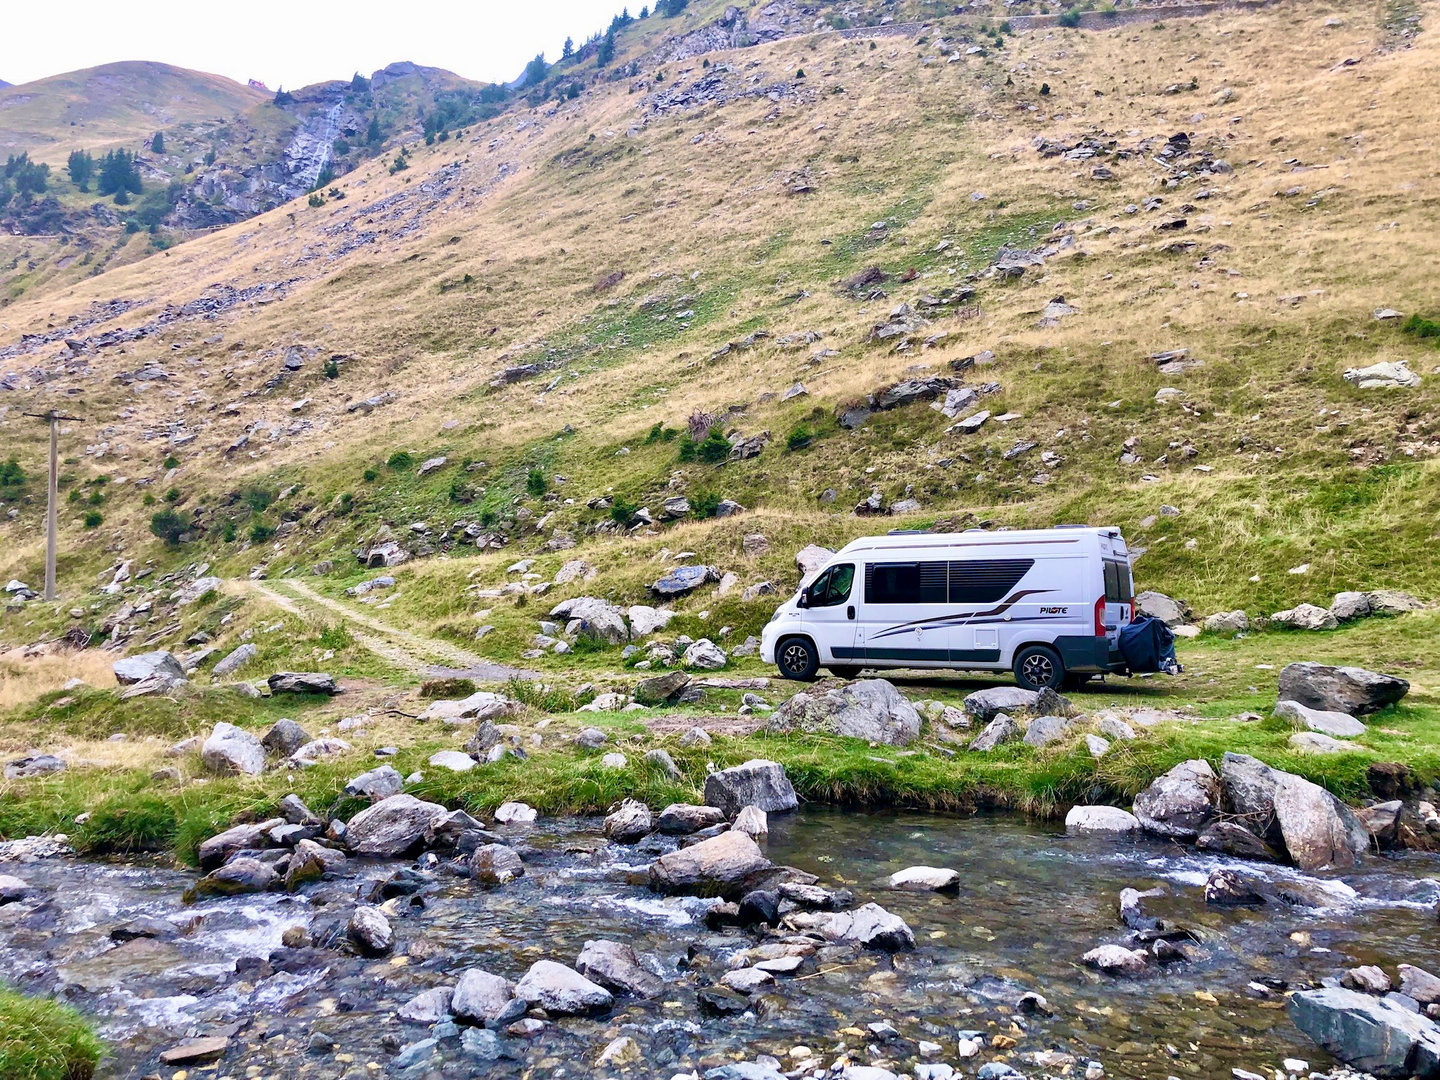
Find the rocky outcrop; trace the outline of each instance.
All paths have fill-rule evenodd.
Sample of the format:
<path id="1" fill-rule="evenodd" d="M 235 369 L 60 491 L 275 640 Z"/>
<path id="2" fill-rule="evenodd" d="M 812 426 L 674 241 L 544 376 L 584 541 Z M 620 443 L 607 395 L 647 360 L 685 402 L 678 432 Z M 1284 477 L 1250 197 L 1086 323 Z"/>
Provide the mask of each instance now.
<path id="1" fill-rule="evenodd" d="M 1388 1000 L 1337 987 L 1299 992 L 1291 996 L 1287 1010 L 1297 1027 L 1339 1060 L 1381 1079 L 1415 1077 L 1430 1080 L 1440 1076 L 1440 1029 L 1434 1021 Z"/>
<path id="2" fill-rule="evenodd" d="M 1312 662 L 1299 662 L 1286 665 L 1279 677 L 1279 699 L 1295 701 L 1312 709 L 1345 713 L 1354 716 L 1368 715 L 1400 701 L 1410 689 L 1406 680 L 1356 667 L 1335 667 Z"/>
<path id="3" fill-rule="evenodd" d="M 768 814 L 794 810 L 798 804 L 794 790 L 782 766 L 775 762 L 762 759 L 752 759 L 740 765 L 712 773 L 706 778 L 704 790 L 705 804 L 719 809 L 728 817 L 734 817 L 743 807 L 754 805 Z"/>
<path id="4" fill-rule="evenodd" d="M 783 703 L 770 717 L 767 728 L 771 733 L 784 734 L 800 731 L 809 734 L 820 733 L 862 739 L 868 742 L 899 746 L 906 745 L 920 734 L 921 718 L 913 705 L 887 680 L 870 678 L 820 692 L 801 691 Z"/>
<path id="5" fill-rule="evenodd" d="M 1287 853 L 1301 869 L 1312 870 L 1323 866 L 1354 867 L 1369 845 L 1369 837 L 1363 824 L 1350 809 L 1324 789 L 1300 777 L 1274 769 L 1250 756 L 1227 753 L 1222 760 L 1221 782 L 1226 808 L 1252 833 Z"/>
<path id="6" fill-rule="evenodd" d="M 1215 814 L 1220 792 L 1220 785 L 1209 763 L 1200 758 L 1180 763 L 1155 781 L 1134 799 L 1134 812 L 1142 827 L 1148 832 L 1184 840 L 1194 840 Z"/>

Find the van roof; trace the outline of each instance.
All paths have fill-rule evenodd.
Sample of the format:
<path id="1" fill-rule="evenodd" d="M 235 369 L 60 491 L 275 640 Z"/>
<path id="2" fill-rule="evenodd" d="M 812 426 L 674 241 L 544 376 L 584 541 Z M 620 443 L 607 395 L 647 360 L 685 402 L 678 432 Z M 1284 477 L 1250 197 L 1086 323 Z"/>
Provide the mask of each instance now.
<path id="1" fill-rule="evenodd" d="M 930 547 L 962 547 L 1017 546 L 1025 544 L 1083 544 L 1088 540 L 1108 539 L 1119 552 L 1127 550 L 1119 527 L 1060 526 L 1055 528 L 993 531 L 974 529 L 962 532 L 938 533 L 907 532 L 858 538 L 842 548 L 842 552 L 867 550 Z"/>

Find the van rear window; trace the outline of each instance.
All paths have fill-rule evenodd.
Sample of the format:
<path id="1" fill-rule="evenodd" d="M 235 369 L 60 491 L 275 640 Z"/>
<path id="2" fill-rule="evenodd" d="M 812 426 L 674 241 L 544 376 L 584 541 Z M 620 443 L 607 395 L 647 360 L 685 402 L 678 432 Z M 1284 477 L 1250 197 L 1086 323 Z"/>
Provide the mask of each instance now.
<path id="1" fill-rule="evenodd" d="M 865 598 L 867 604 L 969 604 L 992 603 L 1004 598 L 1034 565 L 1034 559 L 1000 559 L 996 560 L 939 561 L 910 563 L 876 563 L 867 565 L 865 576 Z"/>
<path id="2" fill-rule="evenodd" d="M 1129 603 L 1132 599 L 1131 573 L 1127 564 L 1106 560 L 1104 564 L 1105 592 L 1107 603 Z"/>

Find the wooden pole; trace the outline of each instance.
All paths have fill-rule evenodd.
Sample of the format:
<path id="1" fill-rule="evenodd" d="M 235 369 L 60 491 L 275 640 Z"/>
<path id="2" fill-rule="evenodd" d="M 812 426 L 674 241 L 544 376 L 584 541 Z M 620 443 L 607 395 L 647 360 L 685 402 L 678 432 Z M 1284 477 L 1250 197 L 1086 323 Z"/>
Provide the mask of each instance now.
<path id="1" fill-rule="evenodd" d="M 56 574 L 58 526 L 58 417 L 53 411 L 50 415 L 47 518 L 46 578 L 44 598 L 48 603 L 56 600 Z"/>

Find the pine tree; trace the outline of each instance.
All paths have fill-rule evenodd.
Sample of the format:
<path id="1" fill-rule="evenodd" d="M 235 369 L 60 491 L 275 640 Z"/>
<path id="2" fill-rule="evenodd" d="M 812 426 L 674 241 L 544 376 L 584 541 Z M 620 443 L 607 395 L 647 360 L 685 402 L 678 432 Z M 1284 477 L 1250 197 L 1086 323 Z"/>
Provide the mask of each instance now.
<path id="1" fill-rule="evenodd" d="M 573 57 L 575 51 L 574 46 L 573 39 L 567 36 L 562 48 L 562 59 L 568 60 Z"/>
<path id="2" fill-rule="evenodd" d="M 95 165 L 93 157 L 87 151 L 77 150 L 70 153 L 67 163 L 67 167 L 71 180 L 81 192 L 88 192 L 88 182 L 94 174 Z"/>
<path id="3" fill-rule="evenodd" d="M 615 32 L 613 24 L 601 42 L 597 52 L 597 65 L 603 67 L 607 65 L 613 60 L 615 51 Z"/>
<path id="4" fill-rule="evenodd" d="M 367 144 L 372 147 L 378 146 L 381 143 L 383 135 L 377 114 L 373 114 L 367 130 L 366 139 Z"/>
<path id="5" fill-rule="evenodd" d="M 152 153 L 159 154 L 165 153 L 165 144 L 162 132 L 156 132 L 151 142 L 151 149 Z"/>

